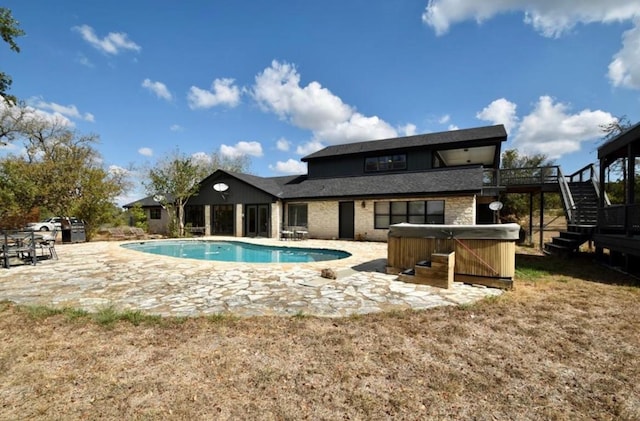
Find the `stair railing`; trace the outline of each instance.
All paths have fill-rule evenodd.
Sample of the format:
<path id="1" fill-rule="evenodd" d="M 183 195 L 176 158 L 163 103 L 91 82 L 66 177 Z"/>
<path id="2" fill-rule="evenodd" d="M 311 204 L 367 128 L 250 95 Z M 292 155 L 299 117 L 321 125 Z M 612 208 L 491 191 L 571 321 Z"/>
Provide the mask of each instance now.
<path id="1" fill-rule="evenodd" d="M 594 164 L 588 164 L 572 174 L 568 176 L 570 182 L 577 182 L 590 181 L 594 186 L 597 198 L 600 198 L 600 183 L 598 173 Z M 610 201 L 605 191 L 604 196 L 605 205 L 611 205 Z"/>
<path id="2" fill-rule="evenodd" d="M 576 208 L 573 197 L 570 190 L 567 180 L 563 175 L 560 168 L 557 168 L 558 174 L 557 179 L 559 184 L 564 206 L 567 220 L 569 223 L 573 223 L 573 212 Z"/>

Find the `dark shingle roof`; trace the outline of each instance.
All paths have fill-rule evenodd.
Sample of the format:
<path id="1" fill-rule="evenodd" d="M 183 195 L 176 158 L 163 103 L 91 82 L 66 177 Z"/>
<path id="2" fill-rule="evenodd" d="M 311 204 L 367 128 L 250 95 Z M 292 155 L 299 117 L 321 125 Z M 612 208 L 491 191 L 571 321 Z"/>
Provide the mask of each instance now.
<path id="1" fill-rule="evenodd" d="M 304 175 L 300 175 L 276 177 L 263 177 L 247 174 L 224 171 L 223 172 L 254 187 L 264 191 L 280 199 L 302 199 L 352 197 L 369 197 L 399 195 L 424 195 L 480 192 L 483 186 L 483 167 L 459 167 L 436 169 L 429 171 L 347 177 L 314 179 L 309 179 Z M 152 195 L 140 200 L 124 205 L 126 209 L 138 204 L 145 207 L 159 206 L 158 202 L 154 201 Z M 213 174 L 219 174 L 220 169 Z"/>
<path id="2" fill-rule="evenodd" d="M 270 194 L 277 197 L 282 197 L 283 191 L 283 185 L 300 176 L 263 177 L 242 173 L 220 170 L 219 170 L 250 185 Z"/>
<path id="3" fill-rule="evenodd" d="M 411 173 L 382 174 L 365 176 L 315 179 L 299 179 L 284 185 L 283 199 L 314 198 L 330 198 L 352 196 L 369 196 L 423 194 L 444 194 L 470 192 L 480 192 L 483 186 L 483 169 L 479 167 L 450 168 Z"/>
<path id="4" fill-rule="evenodd" d="M 448 144 L 459 147 L 456 143 L 470 142 L 477 143 L 485 142 L 490 140 L 505 141 L 507 137 L 506 131 L 503 125 L 497 125 L 495 126 L 490 126 L 466 129 L 402 137 L 330 146 L 302 158 L 302 161 L 339 155 L 344 155 L 364 153 L 386 150 L 401 149 Z"/>
<path id="5" fill-rule="evenodd" d="M 159 203 L 152 198 L 155 196 L 151 195 L 142 199 L 123 205 L 124 208 L 131 208 L 137 205 L 139 205 L 142 207 L 151 207 L 160 206 L 160 203 Z M 168 195 L 167 197 L 169 203 L 173 200 L 172 196 Z"/>

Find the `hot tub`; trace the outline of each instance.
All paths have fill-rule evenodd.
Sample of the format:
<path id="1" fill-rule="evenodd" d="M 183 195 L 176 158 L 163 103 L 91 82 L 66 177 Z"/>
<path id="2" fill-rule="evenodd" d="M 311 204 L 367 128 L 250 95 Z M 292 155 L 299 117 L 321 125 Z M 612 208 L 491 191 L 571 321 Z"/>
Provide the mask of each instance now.
<path id="1" fill-rule="evenodd" d="M 455 252 L 454 281 L 511 289 L 515 272 L 515 243 L 519 238 L 520 228 L 519 224 L 469 225 L 437 225 L 401 223 L 390 226 L 388 237 L 388 273 L 400 273 L 415 268 L 416 264 L 430 261 L 432 254 L 441 254 Z"/>

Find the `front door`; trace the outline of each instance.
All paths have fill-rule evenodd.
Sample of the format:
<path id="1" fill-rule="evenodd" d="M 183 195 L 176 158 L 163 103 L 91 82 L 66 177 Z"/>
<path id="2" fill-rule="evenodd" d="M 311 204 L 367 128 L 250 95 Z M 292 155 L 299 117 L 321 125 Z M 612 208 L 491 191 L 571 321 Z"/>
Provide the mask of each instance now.
<path id="1" fill-rule="evenodd" d="M 354 202 L 339 202 L 339 239 L 354 239 Z"/>
<path id="2" fill-rule="evenodd" d="M 245 223 L 245 228 L 246 236 L 253 237 L 259 236 L 260 237 L 269 237 L 269 204 L 263 204 L 261 205 L 247 205 L 245 209 L 245 214 L 246 218 Z"/>

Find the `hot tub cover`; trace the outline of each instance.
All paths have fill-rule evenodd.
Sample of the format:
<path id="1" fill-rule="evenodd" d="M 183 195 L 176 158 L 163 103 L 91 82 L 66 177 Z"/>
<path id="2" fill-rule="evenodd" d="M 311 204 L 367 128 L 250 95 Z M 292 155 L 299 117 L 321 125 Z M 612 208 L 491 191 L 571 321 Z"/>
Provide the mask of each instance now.
<path id="1" fill-rule="evenodd" d="M 481 239 L 514 240 L 519 240 L 520 226 L 515 223 L 480 225 L 453 225 L 431 224 L 417 224 L 402 223 L 390 225 L 388 237 L 434 238 Z"/>

